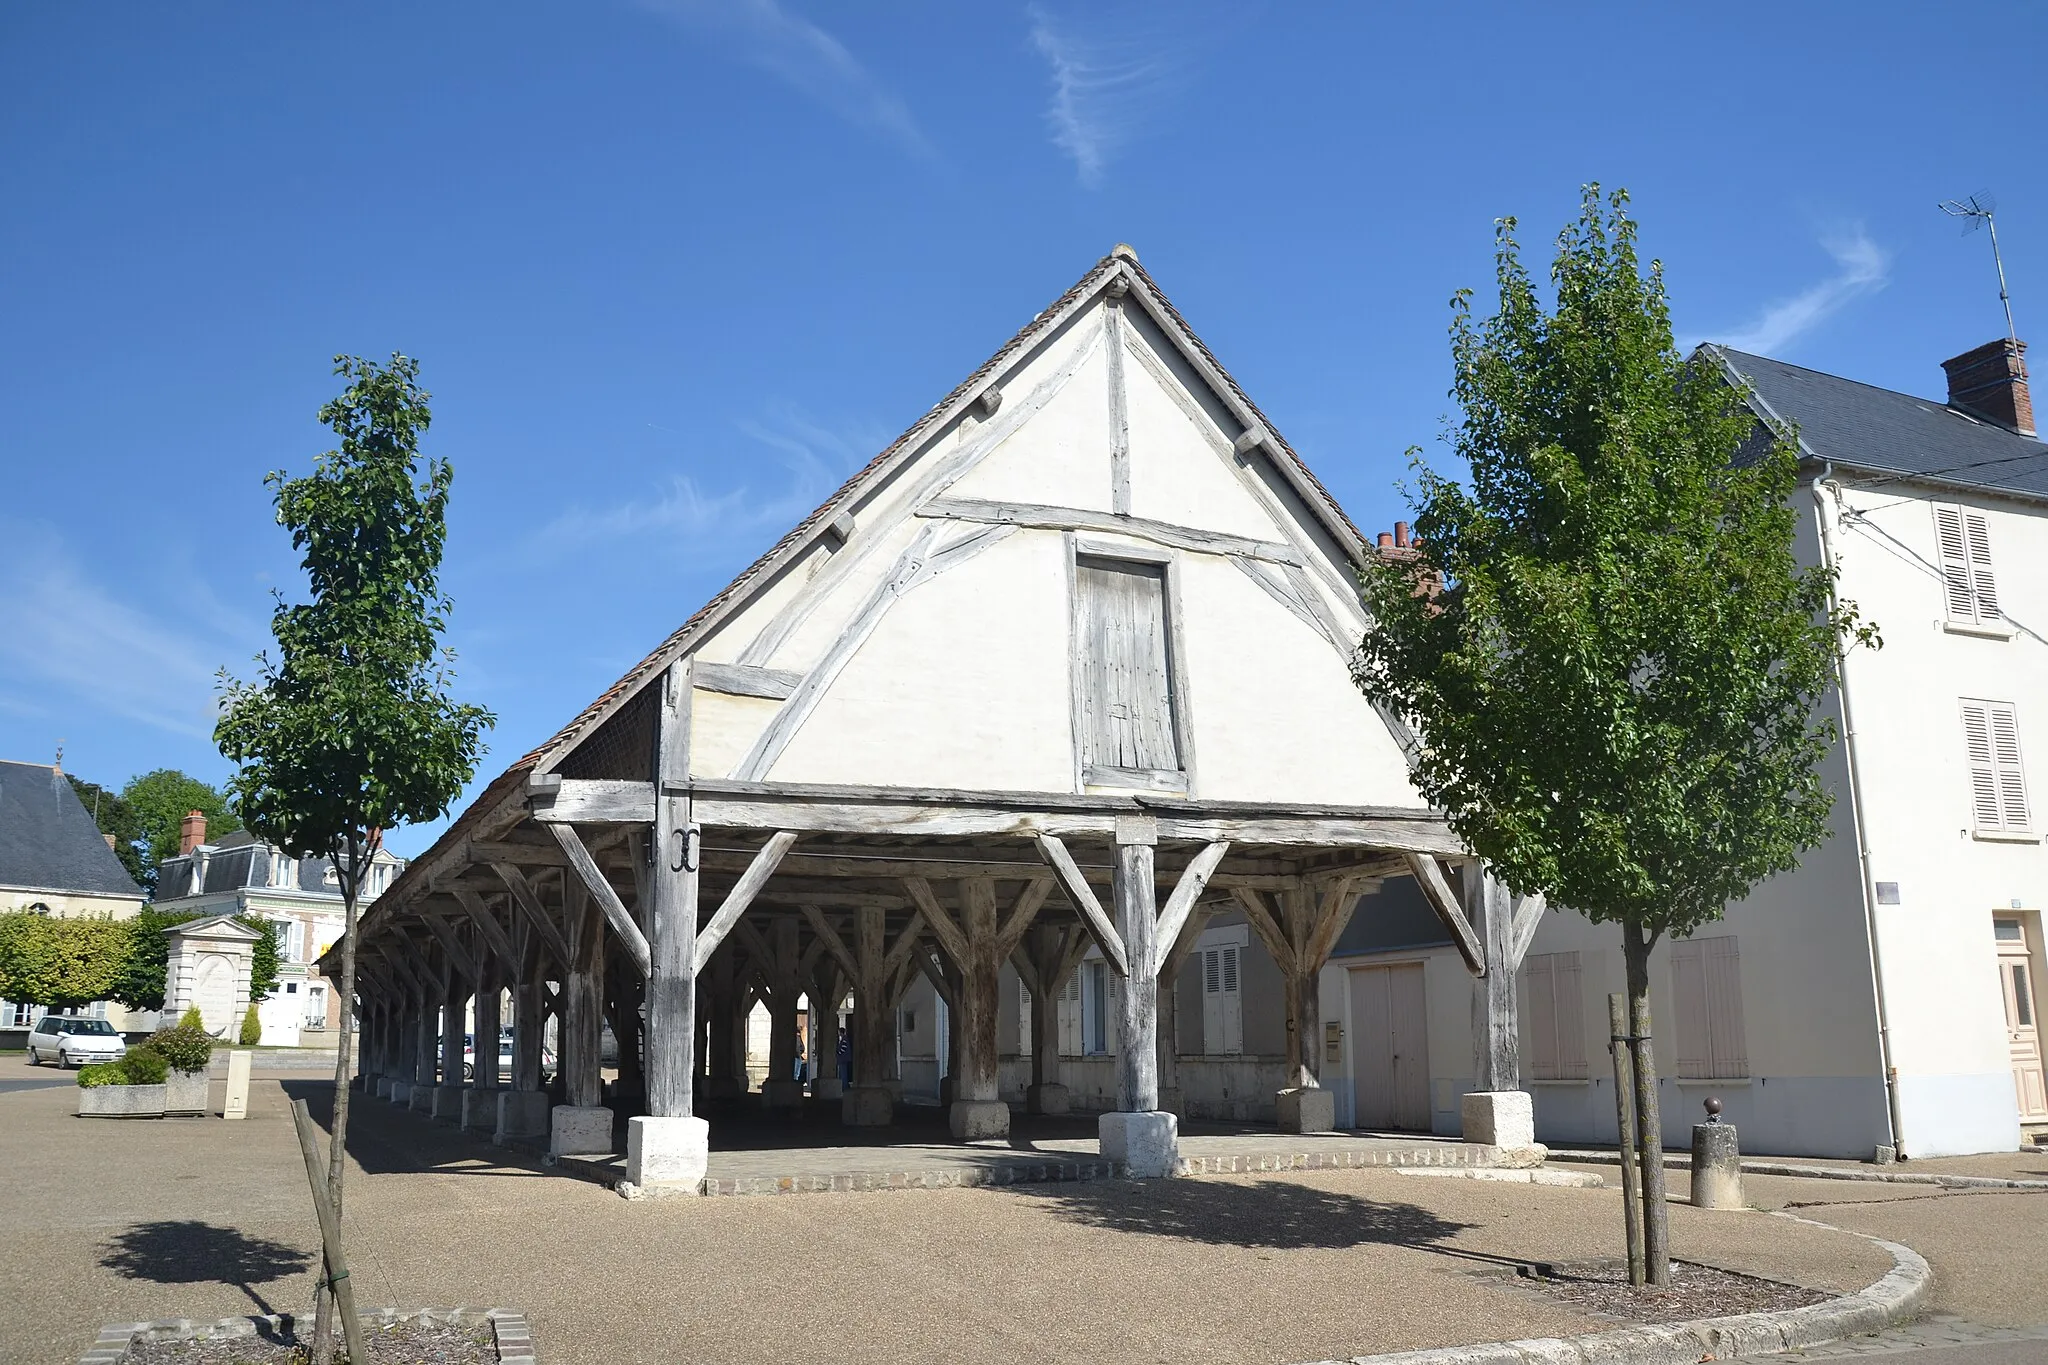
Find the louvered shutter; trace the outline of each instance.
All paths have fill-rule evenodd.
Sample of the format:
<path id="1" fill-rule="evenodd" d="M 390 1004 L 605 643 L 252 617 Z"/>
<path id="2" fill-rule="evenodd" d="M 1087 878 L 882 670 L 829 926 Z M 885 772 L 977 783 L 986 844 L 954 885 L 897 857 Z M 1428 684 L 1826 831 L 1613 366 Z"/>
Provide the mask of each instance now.
<path id="1" fill-rule="evenodd" d="M 1710 1074 L 1717 1078 L 1739 1078 L 1749 1075 L 1741 994 L 1738 945 L 1735 936 L 1724 936 L 1702 941 L 1712 1068 Z"/>
<path id="2" fill-rule="evenodd" d="M 1673 942 L 1671 957 L 1674 1008 L 1677 1036 L 1675 1040 L 1676 1075 L 1683 1078 L 1706 1078 L 1712 1075 L 1711 1033 L 1708 1017 L 1708 1000 L 1703 943 L 1696 941 Z"/>
<path id="3" fill-rule="evenodd" d="M 1217 1055 L 1224 1052 L 1221 1000 L 1221 949 L 1211 947 L 1201 950 L 1203 1050 L 1206 1055 Z"/>
<path id="4" fill-rule="evenodd" d="M 2015 709 L 2008 703 L 1988 703 L 1986 709 L 1989 725 L 1991 750 L 1996 770 L 1998 803 L 2004 827 L 2010 830 L 2026 830 L 2030 828 L 2030 816 L 2021 761 Z"/>
<path id="5" fill-rule="evenodd" d="M 1580 956 L 1576 951 L 1553 955 L 1554 996 L 1556 1009 L 1560 1078 L 1565 1079 L 1585 1079 L 1588 1075 L 1583 1018 Z"/>
<path id="6" fill-rule="evenodd" d="M 1242 1001 L 1240 985 L 1240 946 L 1227 945 L 1220 950 L 1220 1008 L 1223 1030 L 1223 1054 L 1238 1055 L 1243 1052 L 1242 1029 Z"/>
<path id="7" fill-rule="evenodd" d="M 1554 980 L 1551 955 L 1533 955 L 1524 967 L 1522 986 L 1525 1023 L 1524 1037 L 1529 1049 L 1528 1057 L 1531 1079 L 1555 1080 L 1560 1078 L 1558 1054 Z"/>
<path id="8" fill-rule="evenodd" d="M 1034 1043 L 1034 1032 L 1032 1024 L 1035 1005 L 1031 992 L 1020 987 L 1018 994 L 1018 1056 L 1027 1057 L 1032 1055 Z"/>
<path id="9" fill-rule="evenodd" d="M 1967 542 L 1969 566 L 1977 616 L 1980 621 L 1995 622 L 2002 619 L 1989 546 L 1987 517 L 1982 512 L 1966 511 L 1962 513 L 1964 535 Z"/>
<path id="10" fill-rule="evenodd" d="M 1953 620 L 1973 622 L 1977 619 L 1969 545 L 1965 534 L 1961 509 L 1937 505 L 1934 510 L 1947 614 Z"/>
<path id="11" fill-rule="evenodd" d="M 1079 972 L 1069 975 L 1058 996 L 1058 1012 L 1059 1052 L 1064 1056 L 1082 1055 L 1080 992 Z"/>

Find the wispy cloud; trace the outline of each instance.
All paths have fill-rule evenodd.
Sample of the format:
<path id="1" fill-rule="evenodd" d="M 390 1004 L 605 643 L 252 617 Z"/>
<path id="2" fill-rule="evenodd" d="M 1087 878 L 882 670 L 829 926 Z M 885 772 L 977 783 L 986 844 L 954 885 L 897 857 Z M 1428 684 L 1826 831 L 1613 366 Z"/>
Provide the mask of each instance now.
<path id="1" fill-rule="evenodd" d="M 1096 186 L 1114 155 L 1147 130 L 1165 99 L 1178 86 L 1184 67 L 1175 46 L 1160 33 L 1106 30 L 1093 12 L 1086 21 L 1054 14 L 1035 4 L 1028 9 L 1033 46 L 1048 63 L 1052 80 L 1052 97 L 1046 115 L 1054 143 L 1074 161 L 1082 184 Z"/>
<path id="2" fill-rule="evenodd" d="M 919 157 L 932 158 L 937 154 L 903 99 L 872 74 L 842 42 L 811 21 L 789 12 L 778 0 L 638 0 L 643 7 L 696 32 L 710 34 L 723 42 L 738 58 L 773 75 L 848 123 L 883 134 Z"/>
<path id="3" fill-rule="evenodd" d="M 780 535 L 812 511 L 884 442 L 862 433 L 844 433 L 826 427 L 795 411 L 783 411 L 767 421 L 742 420 L 735 427 L 749 445 L 729 458 L 732 466 L 770 473 L 771 479 L 753 478 L 726 488 L 712 488 L 694 474 L 676 474 L 657 484 L 649 496 L 600 507 L 571 506 L 538 532 L 537 544 L 555 551 L 602 546 L 630 538 L 661 534 L 686 550 L 723 552 L 739 541 L 758 541 L 765 535 Z"/>
<path id="4" fill-rule="evenodd" d="M 37 525 L 5 524 L 0 539 L 11 548 L 0 560 L 0 637 L 8 640 L 10 665 L 0 677 L 0 707 L 19 714 L 60 716 L 83 708 L 152 726 L 174 734 L 203 738 L 210 733 L 216 707 L 215 672 L 224 664 L 245 661 L 264 641 L 262 623 L 228 612 L 198 576 L 170 570 L 171 582 L 158 581 L 162 602 L 125 601 L 94 579 L 59 536 Z"/>
<path id="5" fill-rule="evenodd" d="M 1888 282 L 1890 265 L 1889 255 L 1859 228 L 1822 239 L 1821 244 L 1834 259 L 1837 273 L 1784 300 L 1771 304 L 1747 326 L 1715 339 L 1737 350 L 1768 354 L 1781 352 L 1854 299 L 1883 288 Z"/>

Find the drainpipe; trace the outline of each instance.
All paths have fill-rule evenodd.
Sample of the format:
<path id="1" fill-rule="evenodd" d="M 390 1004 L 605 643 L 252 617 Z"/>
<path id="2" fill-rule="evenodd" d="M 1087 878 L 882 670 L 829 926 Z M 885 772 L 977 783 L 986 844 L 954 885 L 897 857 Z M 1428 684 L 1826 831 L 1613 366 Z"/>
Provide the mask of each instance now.
<path id="1" fill-rule="evenodd" d="M 1852 825 L 1859 859 L 1860 886 L 1879 1034 L 1880 1056 L 1886 1092 L 1889 1135 L 1894 1152 L 1902 1160 L 1905 1156 L 1896 1071 L 1890 1041 L 1883 967 L 1876 922 L 1870 854 L 1867 838 L 1856 745 L 1857 732 L 1851 701 L 1846 658 L 1839 671 L 1838 684 L 1843 720 L 1843 751 L 1849 777 Z M 1827 462 L 1813 489 L 1824 567 L 1834 571 L 1838 566 L 1827 499 L 1832 496 L 1839 507 L 1842 492 L 1833 478 L 1832 462 Z"/>

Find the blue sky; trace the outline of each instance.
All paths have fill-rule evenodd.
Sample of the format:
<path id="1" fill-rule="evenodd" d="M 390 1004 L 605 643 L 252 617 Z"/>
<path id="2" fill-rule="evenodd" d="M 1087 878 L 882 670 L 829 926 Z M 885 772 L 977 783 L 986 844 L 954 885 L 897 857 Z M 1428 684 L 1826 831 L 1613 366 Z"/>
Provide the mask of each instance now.
<path id="1" fill-rule="evenodd" d="M 1666 260 L 1681 338 L 1725 340 L 1888 387 L 1939 395 L 1939 361 L 2003 331 L 1985 237 L 1962 237 L 1935 201 L 1984 189 L 1995 194 L 2020 333 L 2048 335 L 2048 189 L 2042 186 L 2048 8 L 2032 5 L 1394 6 L 830 5 L 793 0 L 613 0 L 554 4 L 0 6 L 0 758 L 47 762 L 61 739 L 68 771 L 111 783 L 162 765 L 225 778 L 209 739 L 214 673 L 264 646 L 271 588 L 297 591 L 296 565 L 261 483 L 267 469 L 303 472 L 328 443 L 315 420 L 335 352 L 416 355 L 436 402 L 428 446 L 457 470 L 446 571 L 462 692 L 501 716 L 480 780 L 546 737 L 1120 240 L 1132 242 L 1167 293 L 1365 528 L 1392 523 L 1410 444 L 1433 448 L 1446 410 L 1448 296 L 1490 281 L 1492 220 L 1513 213 L 1539 259 L 1590 178 L 1631 189 L 1648 249 Z M 431 841 L 425 826 L 393 837 L 402 853 Z"/>

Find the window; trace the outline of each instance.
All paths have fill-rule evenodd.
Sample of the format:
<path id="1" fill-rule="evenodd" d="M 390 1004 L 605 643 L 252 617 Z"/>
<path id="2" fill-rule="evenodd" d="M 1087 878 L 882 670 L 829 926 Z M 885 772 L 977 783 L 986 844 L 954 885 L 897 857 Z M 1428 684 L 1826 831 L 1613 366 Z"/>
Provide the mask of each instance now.
<path id="1" fill-rule="evenodd" d="M 1120 982 L 1103 959 L 1092 959 L 1083 963 L 1080 974 L 1082 985 L 1081 1000 L 1082 1044 L 1085 1055 L 1107 1055 L 1115 1050 Z"/>
<path id="2" fill-rule="evenodd" d="M 1058 1049 L 1061 1056 L 1079 1056 L 1083 1054 L 1081 1033 L 1080 974 L 1078 970 L 1068 976 L 1059 993 L 1058 1000 Z"/>
<path id="3" fill-rule="evenodd" d="M 1970 768 L 1974 823 L 1980 832 L 2025 833 L 2031 825 L 2019 744 L 2015 709 L 2011 703 L 1965 699 L 1960 703 Z"/>
<path id="4" fill-rule="evenodd" d="M 1950 505 L 1936 505 L 1934 510 L 1947 613 L 1952 622 L 1980 625 L 2003 625 L 2004 619 L 1999 605 L 1988 540 L 1987 518 L 1984 512 Z"/>
<path id="5" fill-rule="evenodd" d="M 1739 953 L 1734 935 L 1672 942 L 1673 993 L 1677 1019 L 1677 1076 L 1682 1079 L 1735 1079 L 1749 1076 L 1742 1010 Z"/>
<path id="6" fill-rule="evenodd" d="M 1076 740 L 1084 784 L 1186 789 L 1180 715 L 1177 711 L 1174 681 L 1175 660 L 1168 617 L 1167 565 L 1081 557 L 1075 562 Z"/>
<path id="7" fill-rule="evenodd" d="M 1580 957 L 1577 951 L 1530 955 L 1525 961 L 1522 983 L 1523 1037 L 1528 1045 L 1527 1059 L 1532 1080 L 1585 1080 L 1588 1074 L 1583 1023 Z"/>
<path id="8" fill-rule="evenodd" d="M 1235 926 L 1234 941 L 1227 941 L 1228 930 L 1214 939 L 1201 943 L 1198 948 L 1201 966 L 1203 1050 L 1206 1055 L 1241 1055 L 1243 1051 L 1241 974 L 1245 932 L 1242 926 Z"/>

